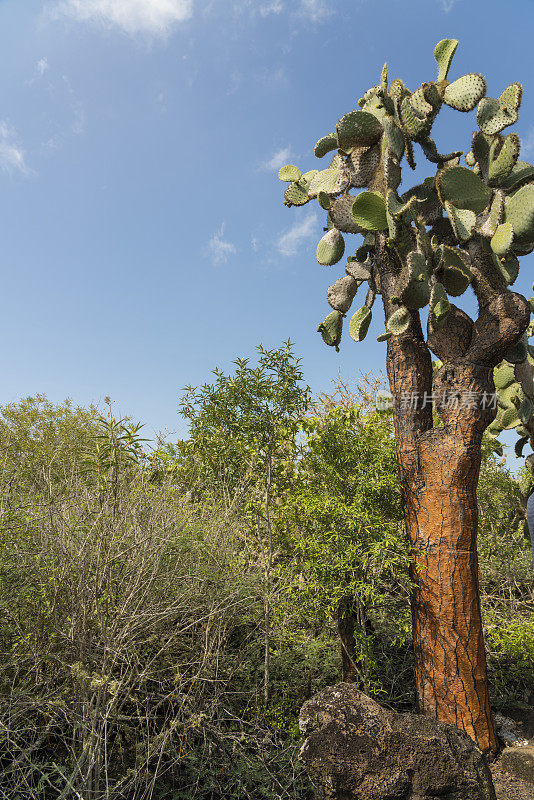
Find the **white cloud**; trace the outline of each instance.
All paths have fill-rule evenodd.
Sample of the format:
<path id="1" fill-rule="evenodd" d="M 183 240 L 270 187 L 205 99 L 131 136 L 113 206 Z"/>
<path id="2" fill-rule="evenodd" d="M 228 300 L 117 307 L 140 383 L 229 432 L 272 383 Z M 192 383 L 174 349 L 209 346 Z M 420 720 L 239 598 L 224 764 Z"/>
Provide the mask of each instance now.
<path id="1" fill-rule="evenodd" d="M 37 72 L 41 78 L 44 74 L 49 68 L 48 60 L 45 56 L 38 61 L 36 66 Z"/>
<path id="2" fill-rule="evenodd" d="M 440 0 L 441 5 L 445 13 L 449 13 L 450 12 L 457 1 L 458 0 Z"/>
<path id="3" fill-rule="evenodd" d="M 206 248 L 207 253 L 210 257 L 214 265 L 226 263 L 231 255 L 237 252 L 235 245 L 231 242 L 224 240 L 225 223 L 223 222 L 219 230 L 215 232 L 209 241 Z"/>
<path id="4" fill-rule="evenodd" d="M 299 12 L 300 15 L 305 17 L 312 22 L 320 22 L 331 15 L 332 11 L 325 1 L 326 0 L 301 0 L 301 4 Z"/>
<path id="5" fill-rule="evenodd" d="M 266 16 L 270 14 L 280 14 L 283 9 L 283 5 L 281 0 L 272 0 L 263 6 L 259 8 L 259 12 L 261 16 Z"/>
<path id="6" fill-rule="evenodd" d="M 289 147 L 282 148 L 276 151 L 271 158 L 261 164 L 263 170 L 270 171 L 278 171 L 283 166 L 288 163 L 292 156 L 291 153 L 291 148 Z"/>
<path id="7" fill-rule="evenodd" d="M 56 8 L 55 15 L 62 14 L 83 22 L 93 22 L 108 27 L 117 26 L 130 35 L 141 33 L 147 33 L 153 35 L 166 35 L 175 24 L 185 21 L 191 17 L 193 9 L 193 0 L 62 0 Z"/>
<path id="8" fill-rule="evenodd" d="M 296 223 L 278 238 L 277 245 L 279 252 L 284 256 L 292 256 L 296 254 L 300 245 L 314 235 L 318 220 L 316 212 L 311 212 L 307 217 Z"/>
<path id="9" fill-rule="evenodd" d="M 6 172 L 10 172 L 17 171 L 23 174 L 30 174 L 31 170 L 27 167 L 25 159 L 25 151 L 16 143 L 16 133 L 8 126 L 6 122 L 0 121 L 0 168 Z"/>

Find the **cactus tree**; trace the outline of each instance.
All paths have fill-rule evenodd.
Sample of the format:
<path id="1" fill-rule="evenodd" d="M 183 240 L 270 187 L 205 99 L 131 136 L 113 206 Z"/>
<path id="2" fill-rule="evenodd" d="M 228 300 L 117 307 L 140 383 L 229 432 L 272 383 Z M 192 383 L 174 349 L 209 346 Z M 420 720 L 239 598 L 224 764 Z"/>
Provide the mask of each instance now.
<path id="1" fill-rule="evenodd" d="M 361 342 L 369 329 L 375 297 L 381 295 L 386 325 L 378 340 L 387 340 L 387 371 L 391 390 L 407 533 L 414 549 L 412 612 L 418 710 L 464 729 L 485 752 L 496 752 L 497 742 L 490 709 L 478 584 L 476 495 L 484 430 L 495 438 L 501 430 L 516 427 L 520 435 L 518 455 L 534 433 L 532 363 L 527 338 L 530 315 L 529 301 L 509 288 L 518 276 L 519 257 L 534 250 L 534 166 L 519 159 L 520 141 L 516 133 L 501 133 L 517 121 L 523 87 L 518 82 L 506 87 L 498 98 L 486 97 L 486 80 L 476 72 L 448 81 L 449 69 L 458 41 L 445 38 L 435 48 L 438 76 L 411 92 L 399 78 L 389 82 L 385 65 L 379 81 L 337 123 L 334 131 L 317 142 L 314 155 L 331 159 L 326 169 L 302 172 L 293 164 L 282 168 L 279 177 L 288 183 L 284 204 L 301 206 L 315 199 L 327 214 L 326 230 L 317 247 L 317 262 L 330 268 L 346 255 L 345 233 L 361 235 L 343 267 L 344 273 L 329 289 L 326 296 L 332 310 L 318 328 L 326 344 L 339 348 L 345 318 L 363 283 L 368 285 L 363 306 L 352 315 L 348 327 L 351 338 Z M 477 109 L 477 128 L 462 165 L 460 152 L 441 154 L 431 136 L 432 124 L 443 105 L 464 113 Z M 431 176 L 400 194 L 402 160 L 414 170 L 417 145 L 431 165 Z M 459 307 L 457 299 L 471 286 L 479 306 L 475 320 Z"/>

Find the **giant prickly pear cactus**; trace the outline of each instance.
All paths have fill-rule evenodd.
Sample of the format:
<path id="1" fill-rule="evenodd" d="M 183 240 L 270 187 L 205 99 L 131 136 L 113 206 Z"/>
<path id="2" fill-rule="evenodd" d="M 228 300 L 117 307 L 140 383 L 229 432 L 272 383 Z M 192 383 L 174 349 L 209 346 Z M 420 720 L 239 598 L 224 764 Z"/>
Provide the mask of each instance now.
<path id="1" fill-rule="evenodd" d="M 390 82 L 385 65 L 378 84 L 367 90 L 354 109 L 340 117 L 333 131 L 316 142 L 315 156 L 331 159 L 325 169 L 302 172 L 290 164 L 278 176 L 289 184 L 284 195 L 287 207 L 316 200 L 327 213 L 325 232 L 316 250 L 319 263 L 329 268 L 347 258 L 343 273 L 328 290 L 327 298 L 332 310 L 318 329 L 327 345 L 340 348 L 344 318 L 363 284 L 368 284 L 364 304 L 350 317 L 349 334 L 356 342 L 364 339 L 370 326 L 375 298 L 381 295 L 385 325 L 377 340 L 387 340 L 387 364 L 397 437 L 398 466 L 402 484 L 407 532 L 414 549 L 412 612 L 418 710 L 464 728 L 486 753 L 498 749 L 489 703 L 479 597 L 476 544 L 477 516 L 476 495 L 484 430 L 495 438 L 501 430 L 516 427 L 520 436 L 516 451 L 520 455 L 527 441 L 534 446 L 534 359 L 526 338 L 531 334 L 529 301 L 509 288 L 517 278 L 520 257 L 534 250 L 534 166 L 519 159 L 520 141 L 516 133 L 502 133 L 517 121 L 522 93 L 521 84 L 511 84 L 496 98 L 486 97 L 486 80 L 476 72 L 449 81 L 448 74 L 458 41 L 445 38 L 435 47 L 438 75 L 411 92 L 398 77 Z M 477 128 L 462 165 L 460 151 L 442 154 L 431 136 L 433 122 L 444 105 L 461 112 L 476 111 Z M 429 178 L 400 193 L 402 161 L 414 170 L 417 144 L 432 168 Z M 470 287 L 479 303 L 475 320 L 455 303 Z M 343 238 L 348 233 L 362 237 L 351 250 Z M 431 353 L 438 357 L 433 370 Z"/>

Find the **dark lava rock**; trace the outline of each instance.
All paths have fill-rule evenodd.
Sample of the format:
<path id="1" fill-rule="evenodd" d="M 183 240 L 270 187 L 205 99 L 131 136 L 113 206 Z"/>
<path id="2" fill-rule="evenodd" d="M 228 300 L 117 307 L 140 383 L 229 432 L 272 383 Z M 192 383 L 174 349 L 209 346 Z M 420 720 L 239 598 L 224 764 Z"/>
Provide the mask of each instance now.
<path id="1" fill-rule="evenodd" d="M 300 730 L 308 736 L 300 751 L 300 756 L 311 779 L 318 788 L 318 797 L 327 800 L 466 800 L 496 800 L 490 772 L 483 755 L 467 734 L 453 726 L 430 718 L 412 714 L 400 714 L 384 709 L 349 683 L 340 683 L 317 694 L 304 704 L 300 713 Z"/>
<path id="2" fill-rule="evenodd" d="M 504 750 L 501 757 L 501 767 L 507 772 L 526 781 L 534 784 L 534 746 L 529 745 L 521 747 L 509 747 Z"/>

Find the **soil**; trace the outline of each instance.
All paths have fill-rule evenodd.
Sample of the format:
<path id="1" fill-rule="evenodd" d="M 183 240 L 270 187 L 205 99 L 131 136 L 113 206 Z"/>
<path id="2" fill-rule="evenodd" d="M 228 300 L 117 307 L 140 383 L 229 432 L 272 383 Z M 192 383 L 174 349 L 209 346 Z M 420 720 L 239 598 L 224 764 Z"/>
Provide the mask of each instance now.
<path id="1" fill-rule="evenodd" d="M 497 800 L 534 800 L 534 785 L 513 776 L 508 773 L 503 771 L 500 766 L 500 759 L 496 759 L 490 766 L 497 798 Z"/>

